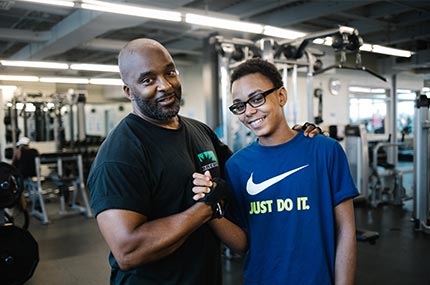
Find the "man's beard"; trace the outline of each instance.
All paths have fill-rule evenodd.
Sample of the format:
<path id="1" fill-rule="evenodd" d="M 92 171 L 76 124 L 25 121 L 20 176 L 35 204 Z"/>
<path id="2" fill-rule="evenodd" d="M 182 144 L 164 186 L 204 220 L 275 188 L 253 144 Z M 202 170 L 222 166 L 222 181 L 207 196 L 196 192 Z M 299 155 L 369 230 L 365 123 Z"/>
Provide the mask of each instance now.
<path id="1" fill-rule="evenodd" d="M 155 98 L 151 99 L 143 99 L 142 97 L 133 94 L 136 103 L 142 114 L 150 118 L 160 121 L 168 121 L 173 118 L 177 115 L 180 109 L 180 88 L 179 91 L 175 93 L 175 102 L 168 106 L 161 107 Z"/>

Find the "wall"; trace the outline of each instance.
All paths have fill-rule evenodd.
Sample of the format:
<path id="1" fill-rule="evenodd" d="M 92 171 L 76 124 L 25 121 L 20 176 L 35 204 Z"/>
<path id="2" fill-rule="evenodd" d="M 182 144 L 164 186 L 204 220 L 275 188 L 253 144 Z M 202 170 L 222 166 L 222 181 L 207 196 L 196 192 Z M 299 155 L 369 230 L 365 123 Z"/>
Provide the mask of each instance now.
<path id="1" fill-rule="evenodd" d="M 184 104 L 181 108 L 180 115 L 186 116 L 194 118 L 201 121 L 206 121 L 205 99 L 202 93 L 204 83 L 202 77 L 202 66 L 201 62 L 196 62 L 192 65 L 179 65 L 178 68 L 182 84 L 182 97 L 184 101 Z"/>

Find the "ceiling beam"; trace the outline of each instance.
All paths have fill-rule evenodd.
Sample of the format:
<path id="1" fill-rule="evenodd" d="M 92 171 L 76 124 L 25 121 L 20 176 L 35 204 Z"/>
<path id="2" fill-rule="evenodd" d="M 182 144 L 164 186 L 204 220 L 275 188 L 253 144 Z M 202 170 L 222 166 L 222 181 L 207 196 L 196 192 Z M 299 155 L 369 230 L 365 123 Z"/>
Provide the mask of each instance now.
<path id="1" fill-rule="evenodd" d="M 36 32 L 28 30 L 8 29 L 4 28 L 0 28 L 0 40 L 14 41 L 19 42 L 23 42 L 27 43 L 34 42 L 44 42 L 48 41 L 51 37 L 51 33 L 49 32 Z"/>
<path id="2" fill-rule="evenodd" d="M 136 17 L 126 17 L 119 15 L 90 11 L 79 9 L 53 27 L 50 31 L 51 36 L 48 41 L 41 43 L 31 43 L 9 58 L 11 59 L 28 60 L 30 59 L 41 60 L 57 54 L 62 53 L 87 41 L 109 31 L 140 24 L 146 20 Z"/>

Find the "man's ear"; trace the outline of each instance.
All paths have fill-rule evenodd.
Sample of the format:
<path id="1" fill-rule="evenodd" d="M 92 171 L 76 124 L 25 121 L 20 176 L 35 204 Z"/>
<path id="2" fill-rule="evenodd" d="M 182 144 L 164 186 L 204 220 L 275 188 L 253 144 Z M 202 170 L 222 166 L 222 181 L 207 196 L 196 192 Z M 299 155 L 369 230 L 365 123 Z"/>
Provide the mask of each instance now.
<path id="1" fill-rule="evenodd" d="M 123 89 L 122 87 L 124 93 L 130 101 L 131 100 L 133 99 L 130 92 L 130 88 L 126 85 L 123 85 Z"/>

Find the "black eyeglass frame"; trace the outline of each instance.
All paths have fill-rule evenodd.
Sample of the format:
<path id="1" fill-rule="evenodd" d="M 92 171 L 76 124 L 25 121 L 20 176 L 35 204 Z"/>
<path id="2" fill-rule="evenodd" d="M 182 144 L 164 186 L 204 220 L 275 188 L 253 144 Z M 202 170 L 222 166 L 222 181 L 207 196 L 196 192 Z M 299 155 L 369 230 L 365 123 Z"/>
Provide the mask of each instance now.
<path id="1" fill-rule="evenodd" d="M 266 102 L 266 97 L 272 93 L 277 89 L 282 88 L 280 87 L 275 87 L 270 89 L 263 92 L 259 92 L 253 95 L 246 101 L 237 102 L 233 104 L 229 107 L 229 110 L 235 115 L 239 115 L 243 114 L 246 110 L 246 104 L 249 104 L 251 107 L 256 108 L 261 106 L 265 104 Z M 262 96 L 263 101 L 262 102 L 257 104 L 257 105 L 250 103 L 258 96 Z M 237 106 L 243 104 L 243 111 L 239 112 L 237 110 Z"/>

